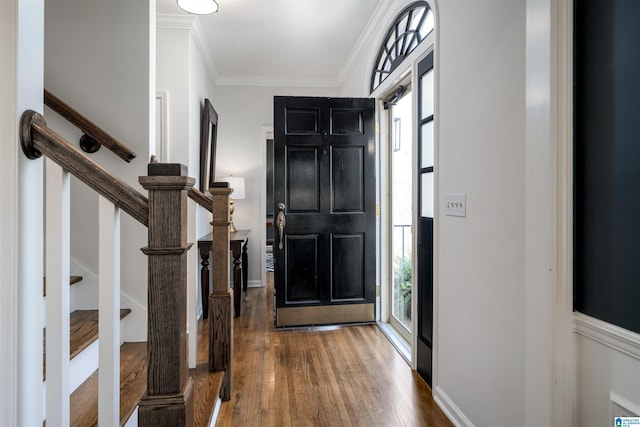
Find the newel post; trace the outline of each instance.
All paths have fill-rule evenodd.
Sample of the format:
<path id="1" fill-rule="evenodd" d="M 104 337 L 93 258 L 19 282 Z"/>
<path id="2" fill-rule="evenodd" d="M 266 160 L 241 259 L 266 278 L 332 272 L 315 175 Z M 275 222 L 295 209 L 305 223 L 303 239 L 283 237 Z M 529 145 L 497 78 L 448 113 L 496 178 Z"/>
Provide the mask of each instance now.
<path id="1" fill-rule="evenodd" d="M 209 367 L 210 371 L 225 371 L 220 396 L 222 400 L 229 400 L 231 396 L 233 349 L 233 291 L 229 285 L 229 253 L 230 249 L 229 234 L 229 197 L 231 190 L 226 183 L 216 183 L 209 191 L 213 198 L 212 225 L 212 292 L 209 296 L 209 336 L 210 340 Z"/>
<path id="2" fill-rule="evenodd" d="M 186 326 L 187 289 L 186 285 L 187 253 L 192 244 L 186 242 L 187 221 L 187 192 L 194 184 L 194 179 L 187 177 L 187 169 L 185 165 L 153 163 L 148 166 L 148 176 L 139 177 L 139 182 L 149 193 L 149 213 L 148 246 L 141 249 L 148 257 L 148 368 L 147 391 L 139 406 L 139 426 L 193 426 L 193 410 L 192 381 L 188 374 L 188 354 Z"/>

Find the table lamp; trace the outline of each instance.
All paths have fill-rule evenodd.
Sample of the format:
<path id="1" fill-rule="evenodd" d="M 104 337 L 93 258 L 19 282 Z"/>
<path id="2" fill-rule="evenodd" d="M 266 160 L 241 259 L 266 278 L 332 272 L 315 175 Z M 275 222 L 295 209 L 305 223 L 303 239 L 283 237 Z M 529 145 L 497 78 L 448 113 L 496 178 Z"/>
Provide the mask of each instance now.
<path id="1" fill-rule="evenodd" d="M 229 183 L 229 186 L 232 190 L 230 199 L 229 204 L 229 210 L 230 232 L 237 232 L 233 222 L 234 204 L 234 200 L 240 200 L 245 199 L 245 182 L 244 177 L 227 176 L 220 179 L 220 181 L 227 182 Z"/>

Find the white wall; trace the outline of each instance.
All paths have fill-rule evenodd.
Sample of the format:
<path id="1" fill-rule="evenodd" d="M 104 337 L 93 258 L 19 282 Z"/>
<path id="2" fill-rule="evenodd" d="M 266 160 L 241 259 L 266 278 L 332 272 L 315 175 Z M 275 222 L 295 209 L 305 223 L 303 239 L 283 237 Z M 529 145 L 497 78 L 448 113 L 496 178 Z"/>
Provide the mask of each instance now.
<path id="1" fill-rule="evenodd" d="M 478 426 L 501 425 L 523 425 L 526 403 L 525 377 L 527 358 L 525 347 L 526 282 L 525 127 L 525 1 L 483 1 L 443 0 L 434 5 L 437 12 L 436 70 L 438 74 L 436 112 L 439 129 L 439 154 L 436 165 L 440 200 L 448 193 L 467 193 L 467 218 L 446 217 L 440 201 L 436 226 L 438 235 L 436 289 L 436 354 L 434 394 L 459 424 L 470 423 Z M 393 2 L 386 21 L 370 46 L 344 80 L 342 95 L 365 95 L 379 39 L 405 2 Z"/>
<path id="2" fill-rule="evenodd" d="M 146 174 L 151 136 L 150 131 L 155 116 L 149 112 L 156 93 L 150 93 L 151 78 L 150 51 L 153 45 L 150 32 L 151 14 L 155 9 L 150 2 L 62 0 L 55 2 L 47 2 L 45 22 L 45 87 L 130 148 L 138 155 L 129 165 L 104 148 L 90 157 L 142 193 L 147 194 L 138 183 L 138 177 Z M 72 256 L 91 271 L 97 272 L 97 195 L 76 180 L 72 180 Z M 122 218 L 122 247 L 121 284 L 123 294 L 132 298 L 138 307 L 147 307 L 147 258 L 139 249 L 147 244 L 147 229 L 125 214 Z M 47 120 L 53 128 L 59 130 L 72 144 L 77 144 L 77 132 L 64 123 L 52 113 L 47 113 Z M 146 325 L 142 324 L 133 337 L 131 329 L 126 328 L 127 340 L 146 340 Z M 147 317 L 133 314 L 141 319 Z"/>
<path id="3" fill-rule="evenodd" d="M 0 389 L 0 425 L 35 425 L 41 421 L 42 394 L 42 378 L 39 374 L 42 364 L 42 312 L 37 305 L 43 300 L 41 284 L 43 274 L 42 253 L 33 248 L 42 248 L 42 160 L 28 160 L 19 148 L 19 121 L 24 110 L 31 109 L 42 112 L 43 64 L 43 25 L 44 1 L 3 0 L 0 4 L 0 117 L 0 189 L 3 199 L 0 215 L 0 270 L 2 274 L 0 289 L 0 320 L 3 326 L 0 334 L 3 345 L 0 351 L 1 380 Z"/>
<path id="4" fill-rule="evenodd" d="M 249 248 L 249 266 L 248 277 L 250 285 L 259 285 L 264 267 L 261 263 L 261 251 L 264 251 L 265 236 L 260 234 L 265 228 L 266 213 L 261 205 L 263 174 L 266 174 L 263 163 L 264 144 L 263 137 L 263 127 L 273 127 L 273 96 L 336 96 L 340 93 L 338 88 L 239 86 L 238 86 L 216 86 L 212 102 L 219 116 L 219 123 L 216 168 L 216 178 L 232 175 L 245 177 L 245 199 L 235 201 L 234 223 L 237 229 L 251 229 Z"/>
<path id="5" fill-rule="evenodd" d="M 446 193 L 467 193 L 467 217 L 463 219 L 445 216 L 440 202 L 438 284 L 437 387 L 453 401 L 460 412 L 477 426 L 521 424 L 525 414 L 525 194 L 525 75 L 524 70 L 525 12 L 524 1 L 504 1 L 482 2 L 451 1 L 440 4 L 439 15 L 439 109 L 439 189 L 441 200 Z"/>
<path id="6" fill-rule="evenodd" d="M 576 426 L 591 427 L 613 425 L 613 416 L 620 416 L 624 413 L 612 413 L 610 408 L 613 393 L 631 405 L 627 409 L 633 411 L 626 416 L 640 416 L 640 346 L 640 335 L 592 318 L 579 314 L 577 318 L 577 332 L 574 340 L 577 361 L 576 368 Z"/>
<path id="7" fill-rule="evenodd" d="M 447 192 L 467 192 L 467 219 L 448 218 L 439 211 L 436 289 L 436 354 L 434 396 L 458 425 L 575 425 L 593 427 L 612 423 L 612 395 L 618 395 L 634 414 L 640 413 L 640 336 L 578 313 L 573 327 L 571 279 L 572 203 L 571 104 L 572 69 L 571 6 L 569 1 L 530 0 L 526 2 L 442 0 L 438 2 L 436 57 L 438 84 L 439 155 L 436 170 L 439 175 L 440 200 Z M 342 95 L 361 96 L 365 94 L 377 42 L 361 55 L 343 82 Z"/>
<path id="8" fill-rule="evenodd" d="M 201 43 L 201 35 L 197 19 L 193 17 L 163 15 L 158 19 L 157 42 L 157 90 L 168 93 L 168 158 L 161 161 L 185 164 L 188 168 L 189 176 L 196 178 L 196 189 L 199 184 L 200 129 L 204 99 L 212 97 L 213 81 L 208 63 L 208 48 Z M 202 313 L 200 289 L 200 259 L 196 244 L 198 238 L 210 232 L 210 215 L 206 210 L 189 199 L 188 206 L 188 220 L 187 241 L 195 244 L 188 254 L 188 266 L 187 285 L 189 289 L 188 318 L 191 348 L 196 349 L 196 329 L 190 325 L 196 325 L 197 319 Z M 190 351 L 190 367 L 196 366 L 196 351 Z"/>
<path id="9" fill-rule="evenodd" d="M 3 194 L 3 206 L 0 210 L 0 271 L 4 272 L 0 289 L 0 323 L 5 325 L 0 332 L 0 338 L 5 345 L 0 348 L 0 376 L 4 379 L 0 384 L 0 425 L 17 425 L 18 357 L 18 240 L 18 157 L 20 150 L 17 142 L 18 128 L 17 86 L 18 80 L 17 53 L 18 49 L 17 36 L 17 2 L 3 0 L 0 4 L 0 91 L 3 95 L 0 99 L 0 194 Z"/>
<path id="10" fill-rule="evenodd" d="M 41 378 L 38 373 L 42 363 L 42 312 L 33 306 L 41 300 L 42 254 L 32 248 L 42 248 L 42 190 L 42 160 L 27 160 L 19 147 L 18 137 L 20 116 L 25 109 L 42 110 L 43 15 L 44 1 L 2 0 L 0 4 L 0 131 L 0 192 L 4 196 L 0 213 L 0 270 L 2 274 L 0 289 L 0 321 L 3 325 L 0 335 L 3 344 L 0 350 L 0 425 L 37 425 L 42 415 L 36 408 L 42 407 Z"/>
<path id="11" fill-rule="evenodd" d="M 188 46 L 189 56 L 189 82 L 188 103 L 189 119 L 188 123 L 189 129 L 189 156 L 188 161 L 190 176 L 195 177 L 199 186 L 201 130 L 202 115 L 204 108 L 204 102 L 206 98 L 213 102 L 214 83 L 203 52 L 204 47 L 196 42 L 194 38 L 190 36 Z M 211 214 L 203 208 L 198 206 L 194 218 L 193 241 L 195 245 L 197 239 L 211 232 Z M 195 263 L 196 267 L 200 265 L 196 247 L 194 247 L 191 263 Z M 198 278 L 197 283 L 200 284 L 199 275 L 193 275 Z M 194 271 L 199 273 L 199 267 Z"/>

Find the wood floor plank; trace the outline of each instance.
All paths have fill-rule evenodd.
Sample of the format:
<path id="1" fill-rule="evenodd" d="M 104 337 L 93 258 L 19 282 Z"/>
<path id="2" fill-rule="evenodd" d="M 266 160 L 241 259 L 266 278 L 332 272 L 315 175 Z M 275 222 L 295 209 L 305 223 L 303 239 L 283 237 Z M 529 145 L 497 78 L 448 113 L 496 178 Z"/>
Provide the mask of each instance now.
<path id="1" fill-rule="evenodd" d="M 121 347 L 120 358 L 121 365 L 120 376 L 120 426 L 124 425 L 134 412 L 146 390 L 147 374 L 147 343 L 126 343 Z M 200 427 L 209 426 L 214 405 L 219 395 L 223 377 L 223 372 L 208 372 L 208 334 L 207 328 L 208 322 L 200 321 L 198 332 L 198 367 L 189 371 L 194 384 L 194 416 L 195 426 Z M 96 426 L 98 421 L 98 371 L 95 371 L 71 396 L 71 412 L 72 426 Z"/>
<path id="2" fill-rule="evenodd" d="M 216 425 L 221 427 L 232 426 L 429 426 L 439 427 L 452 425 L 433 400 L 429 387 L 406 363 L 375 325 L 276 331 L 273 326 L 273 273 L 268 273 L 268 288 L 249 288 L 242 315 L 234 319 L 234 382 L 231 400 L 222 404 Z"/>
<path id="3" fill-rule="evenodd" d="M 208 353 L 209 338 L 208 329 L 208 320 L 200 319 L 198 326 L 198 344 L 197 367 L 190 370 L 190 374 L 193 381 L 194 411 L 194 422 L 196 427 L 206 427 L 210 426 L 213 409 L 219 395 L 224 375 L 223 371 L 213 372 L 209 372 Z"/>

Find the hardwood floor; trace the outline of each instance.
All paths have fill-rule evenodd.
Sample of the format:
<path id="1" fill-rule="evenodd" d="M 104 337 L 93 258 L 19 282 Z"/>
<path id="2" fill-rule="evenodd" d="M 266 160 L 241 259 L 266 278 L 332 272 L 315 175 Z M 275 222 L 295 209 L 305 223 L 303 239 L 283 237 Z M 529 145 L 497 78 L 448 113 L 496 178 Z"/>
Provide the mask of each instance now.
<path id="1" fill-rule="evenodd" d="M 234 380 L 231 400 L 222 404 L 216 426 L 448 426 L 452 425 L 432 399 L 430 389 L 417 374 L 412 371 L 375 325 L 276 331 L 273 326 L 273 273 L 268 273 L 268 288 L 249 288 L 242 315 L 234 320 Z"/>
<path id="2" fill-rule="evenodd" d="M 197 367 L 189 370 L 193 382 L 194 412 L 194 427 L 208 427 L 211 423 L 211 418 L 214 406 L 219 395 L 224 374 L 223 372 L 210 372 L 208 360 L 209 354 L 208 348 L 209 344 L 208 321 L 201 318 L 198 323 L 198 344 Z"/>

